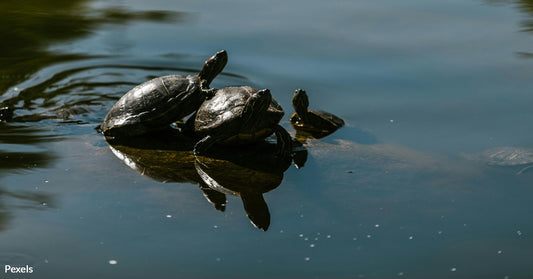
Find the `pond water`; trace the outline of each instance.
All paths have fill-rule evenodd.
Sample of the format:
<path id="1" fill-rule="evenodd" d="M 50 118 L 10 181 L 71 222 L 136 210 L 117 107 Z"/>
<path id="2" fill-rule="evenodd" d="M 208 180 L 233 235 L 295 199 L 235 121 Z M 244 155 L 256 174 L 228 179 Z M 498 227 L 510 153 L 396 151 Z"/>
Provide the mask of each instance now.
<path id="1" fill-rule="evenodd" d="M 533 224 L 531 220 L 533 185 L 532 155 L 533 85 L 533 0 L 374 1 L 244 1 L 34 0 L 0 2 L 0 54 L 0 104 L 14 108 L 13 121 L 0 123 L 0 264 L 32 268 L 33 274 L 3 273 L 2 278 L 470 278 L 533 278 Z M 292 93 L 298 88 L 307 89 L 312 109 L 329 111 L 343 118 L 347 125 L 326 138 L 306 141 L 307 161 L 301 169 L 292 165 L 270 177 L 280 185 L 263 195 L 270 211 L 270 224 L 266 232 L 252 226 L 240 198 L 227 194 L 226 211 L 216 210 L 199 187 L 193 159 L 183 149 L 146 147 L 149 159 L 140 159 L 121 149 L 113 149 L 95 129 L 118 98 L 139 83 L 160 75 L 197 73 L 206 59 L 220 49 L 228 50 L 229 63 L 211 87 L 242 85 L 269 89 L 286 111 L 280 124 L 294 135 L 290 122 Z M 242 172 L 240 183 L 254 185 L 255 171 Z M 518 152 L 499 160 L 494 154 L 513 148 Z"/>

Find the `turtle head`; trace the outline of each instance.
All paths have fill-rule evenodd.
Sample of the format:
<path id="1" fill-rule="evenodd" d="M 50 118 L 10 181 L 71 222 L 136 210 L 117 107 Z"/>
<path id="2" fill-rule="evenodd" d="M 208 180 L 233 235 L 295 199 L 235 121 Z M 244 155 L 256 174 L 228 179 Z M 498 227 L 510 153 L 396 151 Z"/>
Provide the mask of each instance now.
<path id="1" fill-rule="evenodd" d="M 220 73 L 221 73 L 227 63 L 228 58 L 226 50 L 221 50 L 214 55 L 205 62 L 199 74 L 199 78 L 202 86 L 208 88 L 213 79 Z"/>
<path id="2" fill-rule="evenodd" d="M 299 118 L 305 123 L 307 118 L 308 109 L 309 103 L 308 97 L 305 90 L 301 89 L 296 89 L 292 99 L 292 104 L 295 111 Z"/>
<path id="3" fill-rule="evenodd" d="M 246 102 L 242 113 L 242 117 L 244 121 L 243 126 L 244 129 L 250 128 L 257 123 L 257 122 L 264 113 L 266 111 L 267 111 L 272 101 L 272 97 L 269 89 L 263 89 L 251 95 Z"/>

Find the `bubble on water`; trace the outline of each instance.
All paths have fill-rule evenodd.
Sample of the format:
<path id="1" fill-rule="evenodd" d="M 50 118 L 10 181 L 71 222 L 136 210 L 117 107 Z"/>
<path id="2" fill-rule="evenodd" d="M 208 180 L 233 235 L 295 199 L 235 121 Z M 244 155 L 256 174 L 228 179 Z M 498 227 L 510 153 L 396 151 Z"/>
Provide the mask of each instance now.
<path id="1" fill-rule="evenodd" d="M 280 233 L 284 233 L 284 230 L 280 230 Z"/>
<path id="2" fill-rule="evenodd" d="M 444 232 L 440 230 L 436 233 L 441 234 Z"/>
<path id="3" fill-rule="evenodd" d="M 457 271 L 456 267 L 453 267 L 449 270 L 452 272 L 453 272 Z"/>
<path id="4" fill-rule="evenodd" d="M 115 265 L 119 262 L 116 260 L 110 260 L 107 262 L 111 265 Z"/>
<path id="5" fill-rule="evenodd" d="M 310 244 L 309 246 L 310 248 L 314 248 L 315 246 L 315 244 Z"/>
<path id="6" fill-rule="evenodd" d="M 317 241 L 318 241 L 318 237 L 315 237 L 314 240 Z"/>
<path id="7" fill-rule="evenodd" d="M 498 254 L 502 254 L 504 252 L 502 250 L 498 250 L 497 253 Z"/>
<path id="8" fill-rule="evenodd" d="M 413 236 L 409 236 L 409 240 L 413 240 L 415 238 Z"/>
<path id="9" fill-rule="evenodd" d="M 305 237 L 304 240 L 307 241 L 310 239 L 307 237 Z"/>
<path id="10" fill-rule="evenodd" d="M 299 236 L 301 239 L 304 235 L 303 234 L 299 234 Z"/>
<path id="11" fill-rule="evenodd" d="M 168 214 L 167 213 L 166 218 L 172 218 L 172 215 Z"/>
<path id="12" fill-rule="evenodd" d="M 327 235 L 326 238 L 330 239 L 331 237 L 331 235 Z"/>
<path id="13" fill-rule="evenodd" d="M 45 258 L 44 263 L 48 264 L 46 263 L 49 263 L 48 259 L 46 259 Z"/>
<path id="14" fill-rule="evenodd" d="M 375 224 L 374 226 L 375 228 L 379 228 L 381 226 L 379 224 Z"/>
<path id="15" fill-rule="evenodd" d="M 392 119 L 389 120 L 390 123 L 394 123 L 394 120 Z"/>
<path id="16" fill-rule="evenodd" d="M 214 229 L 218 229 L 218 225 L 214 225 L 213 227 Z"/>
<path id="17" fill-rule="evenodd" d="M 304 260 L 306 261 L 310 261 L 310 257 L 305 257 Z"/>
<path id="18" fill-rule="evenodd" d="M 48 180 L 44 180 L 44 183 L 48 183 L 49 181 Z"/>
<path id="19" fill-rule="evenodd" d="M 218 262 L 222 261 L 221 260 L 220 256 L 219 258 L 218 256 L 215 260 Z"/>
<path id="20" fill-rule="evenodd" d="M 300 214 L 300 218 L 303 218 L 304 216 L 304 214 Z"/>
<path id="21" fill-rule="evenodd" d="M 516 232 L 518 236 L 521 236 L 522 234 L 523 233 L 519 230 Z"/>
<path id="22" fill-rule="evenodd" d="M 365 237 L 370 238 L 373 236 L 369 234 Z"/>
<path id="23" fill-rule="evenodd" d="M 43 206 L 47 206 L 48 204 L 45 202 L 41 202 L 42 207 Z"/>
<path id="24" fill-rule="evenodd" d="M 356 241 L 357 239 L 357 237 L 353 237 L 353 240 Z"/>
<path id="25" fill-rule="evenodd" d="M 404 274 L 404 272 L 398 272 L 397 275 L 399 276 L 403 276 Z"/>

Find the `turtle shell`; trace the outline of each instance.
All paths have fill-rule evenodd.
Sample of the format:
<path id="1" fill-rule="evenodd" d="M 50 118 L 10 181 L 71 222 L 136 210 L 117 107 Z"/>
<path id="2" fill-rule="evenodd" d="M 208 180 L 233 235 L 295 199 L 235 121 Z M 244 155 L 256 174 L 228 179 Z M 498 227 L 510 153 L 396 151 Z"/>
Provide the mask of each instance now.
<path id="1" fill-rule="evenodd" d="M 330 131 L 334 131 L 341 127 L 345 124 L 343 120 L 335 115 L 328 112 L 322 111 L 308 111 L 307 117 L 308 115 L 309 120 L 312 124 L 312 126 L 301 123 L 300 119 L 296 113 L 292 115 L 290 120 L 292 125 L 297 129 L 323 132 Z"/>
<path id="2" fill-rule="evenodd" d="M 204 101 L 198 110 L 195 120 L 195 132 L 202 136 L 210 134 L 227 134 L 228 138 L 221 143 L 247 143 L 266 138 L 274 132 L 271 127 L 279 123 L 284 114 L 283 110 L 277 101 L 273 99 L 269 107 L 254 125 L 246 130 L 242 127 L 244 122 L 242 115 L 246 102 L 255 93 L 259 91 L 249 86 L 236 86 L 234 87 L 226 87 L 218 90 L 214 97 L 208 100 Z"/>
<path id="3" fill-rule="evenodd" d="M 128 135 L 141 135 L 158 128 L 164 128 L 173 122 L 182 118 L 192 113 L 200 106 L 204 99 L 200 91 L 200 86 L 199 77 L 196 75 L 185 76 L 181 75 L 169 75 L 152 79 L 137 86 L 128 92 L 118 100 L 108 113 L 101 127 L 102 132 L 107 136 Z"/>

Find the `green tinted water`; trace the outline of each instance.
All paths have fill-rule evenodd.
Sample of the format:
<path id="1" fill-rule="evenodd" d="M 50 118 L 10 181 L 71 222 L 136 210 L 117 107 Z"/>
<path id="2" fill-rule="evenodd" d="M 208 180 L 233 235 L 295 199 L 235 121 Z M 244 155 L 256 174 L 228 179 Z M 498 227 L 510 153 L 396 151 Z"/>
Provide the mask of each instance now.
<path id="1" fill-rule="evenodd" d="M 33 274 L 2 274 L 7 278 L 479 278 L 530 278 L 533 274 L 531 266 L 533 225 L 530 218 L 533 171 L 521 171 L 529 165 L 507 166 L 489 165 L 481 151 L 506 146 L 528 148 L 533 146 L 531 78 L 532 69 L 531 1 L 333 1 L 252 3 L 235 1 L 67 1 L 3 1 L 0 5 L 0 54 L 0 102 L 15 108 L 13 122 L 0 124 L 0 265 L 33 266 Z M 289 102 L 296 87 L 308 90 L 312 109 L 326 110 L 342 117 L 348 125 L 326 138 L 306 141 L 308 157 L 304 168 L 288 167 L 278 187 L 263 195 L 270 211 L 270 226 L 266 233 L 251 226 L 240 198 L 228 194 L 225 212 L 217 211 L 198 186 L 196 168 L 178 146 L 161 148 L 177 160 L 144 159 L 144 165 L 116 154 L 95 130 L 115 101 L 134 86 L 158 75 L 197 73 L 205 59 L 222 48 L 229 52 L 228 66 L 211 86 L 245 85 L 269 89 L 287 112 L 280 124 L 294 134 L 288 120 L 293 111 Z"/>

